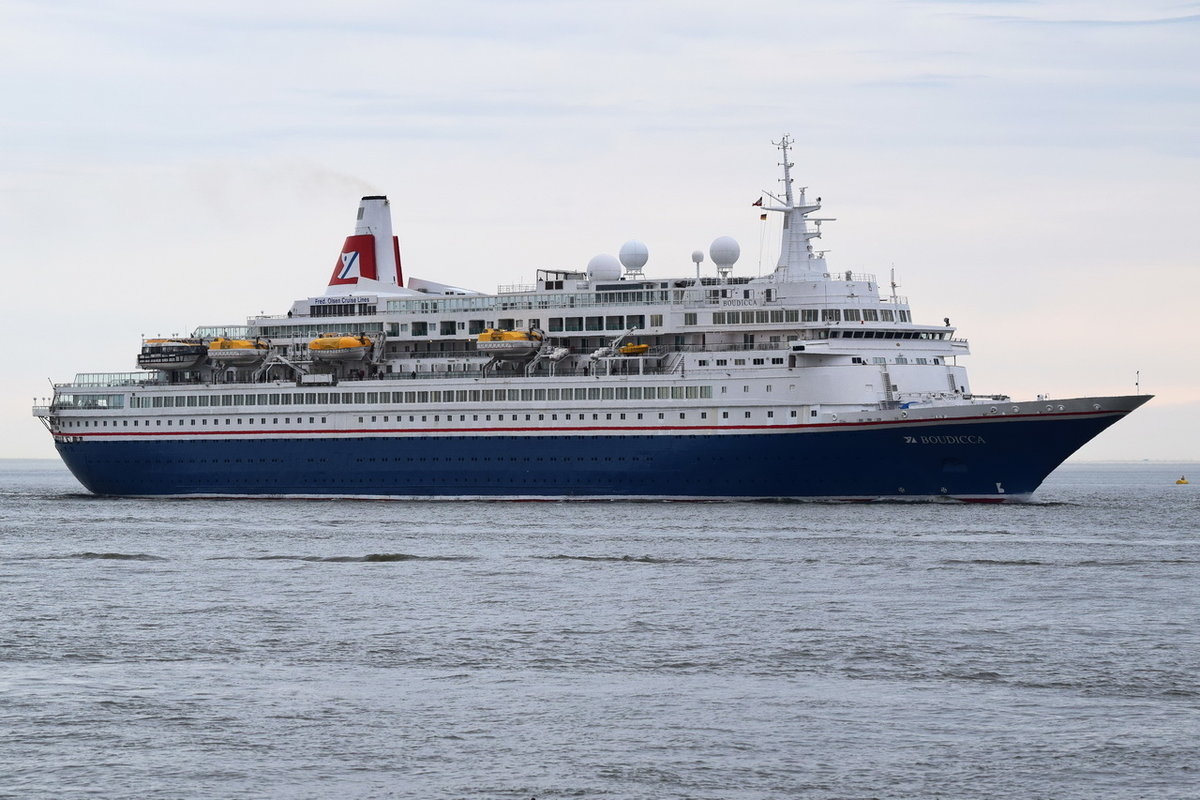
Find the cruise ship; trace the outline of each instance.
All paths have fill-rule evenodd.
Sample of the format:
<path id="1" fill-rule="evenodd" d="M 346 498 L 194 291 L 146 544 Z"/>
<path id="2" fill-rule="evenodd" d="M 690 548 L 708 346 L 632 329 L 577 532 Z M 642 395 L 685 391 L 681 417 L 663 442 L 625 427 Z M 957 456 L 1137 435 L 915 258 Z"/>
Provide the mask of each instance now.
<path id="1" fill-rule="evenodd" d="M 189 337 L 143 339 L 133 372 L 79 374 L 34 408 L 71 473 L 93 494 L 127 496 L 275 496 L 421 499 L 938 500 L 996 502 L 1028 500 L 1047 475 L 1086 442 L 1148 400 L 1149 395 L 1026 399 L 973 393 L 964 362 L 970 347 L 948 320 L 920 323 L 892 280 L 830 267 L 820 249 L 822 200 L 793 185 L 789 136 L 780 139 L 782 186 L 753 203 L 752 213 L 782 215 L 782 239 L 777 267 L 759 278 L 735 274 L 741 246 L 724 235 L 693 255 L 695 273 L 651 278 L 646 245 L 634 240 L 577 268 L 538 268 L 534 285 L 503 286 L 490 294 L 404 274 L 386 196 L 367 196 L 322 292 L 296 301 L 282 314 L 249 318 L 244 325 L 198 327 Z"/>

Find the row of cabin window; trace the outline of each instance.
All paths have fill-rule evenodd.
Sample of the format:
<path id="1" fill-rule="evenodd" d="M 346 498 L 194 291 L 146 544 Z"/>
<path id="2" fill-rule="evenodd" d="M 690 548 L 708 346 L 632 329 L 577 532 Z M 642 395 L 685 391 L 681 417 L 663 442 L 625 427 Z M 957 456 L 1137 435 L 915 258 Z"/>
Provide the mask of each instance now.
<path id="1" fill-rule="evenodd" d="M 896 322 L 911 322 L 910 311 L 903 309 L 898 310 L 866 308 L 862 309 L 852 308 L 847 309 L 758 310 L 713 312 L 712 323 L 716 325 L 727 324 L 754 324 L 796 322 Z M 695 315 L 685 314 L 685 324 L 696 324 Z M 686 321 L 688 316 L 693 317 L 691 322 Z"/>
<path id="2" fill-rule="evenodd" d="M 118 420 L 112 420 L 112 427 L 152 427 L 163 427 L 165 422 L 161 419 L 153 420 L 121 420 L 118 426 Z M 66 428 L 91 427 L 109 427 L 109 421 L 67 420 L 62 423 L 62 427 Z M 243 424 L 242 418 L 224 418 L 223 425 Z M 200 426 L 207 426 L 209 422 L 208 418 L 203 418 L 199 420 Z M 173 427 L 176 420 L 167 419 L 165 423 L 166 427 Z M 222 419 L 212 419 L 212 425 L 219 427 L 222 423 Z M 295 424 L 304 424 L 304 417 L 295 417 Z M 308 424 L 316 424 L 316 417 L 308 417 Z M 288 417 L 284 419 L 285 424 L 292 424 L 292 418 Z M 319 418 L 322 424 L 326 423 L 328 418 L 323 416 Z M 191 426 L 197 426 L 197 421 L 194 417 L 190 422 Z M 183 427 L 186 420 L 178 420 L 178 426 Z M 254 418 L 248 418 L 248 424 L 254 424 Z M 278 418 L 273 418 L 273 423 L 278 425 Z M 262 418 L 262 424 L 266 424 L 266 418 Z"/>
<path id="3" fill-rule="evenodd" d="M 131 420 L 111 421 L 111 427 L 165 427 L 208 426 L 210 422 L 208 418 L 194 419 L 186 420 L 181 419 Z M 555 413 L 522 414 L 495 414 L 496 421 L 536 421 L 558 421 L 561 414 Z M 108 420 L 67 420 L 62 424 L 62 428 L 110 427 Z M 255 417 L 211 419 L 212 426 L 255 425 Z M 634 419 L 643 420 L 649 412 L 629 413 L 603 413 L 603 421 Z M 419 418 L 420 422 L 442 422 L 442 415 L 407 415 L 407 422 L 415 422 Z M 563 421 L 587 421 L 589 415 L 584 413 L 563 413 Z M 293 424 L 293 417 L 272 417 L 270 424 L 276 425 L 281 424 L 289 425 Z M 471 421 L 493 421 L 493 414 L 471 414 Z M 370 422 L 391 422 L 391 415 L 370 415 Z M 674 412 L 680 421 L 689 419 L 688 412 Z M 700 420 L 708 420 L 708 411 L 695 412 Z M 775 419 L 775 410 L 765 410 L 766 419 Z M 601 421 L 601 413 L 591 413 L 590 421 Z M 667 420 L 667 412 L 657 412 L 657 420 Z M 730 419 L 730 411 L 721 411 L 721 419 Z M 752 419 L 753 411 L 743 411 L 743 418 Z M 294 421 L 298 425 L 305 424 L 304 417 L 296 417 Z M 453 422 L 455 415 L 445 414 L 445 422 Z M 266 426 L 268 418 L 260 416 L 258 424 Z M 394 421 L 400 423 L 404 421 L 404 415 L 397 414 Z M 468 414 L 460 414 L 457 421 L 466 422 Z M 798 418 L 798 411 L 794 409 L 790 411 L 790 418 Z M 308 425 L 316 424 L 316 417 L 308 417 Z M 358 423 L 366 423 L 367 416 L 358 416 Z M 319 423 L 327 425 L 327 417 L 322 416 Z M 812 416 L 818 415 L 814 409 Z"/>
<path id="4" fill-rule="evenodd" d="M 320 317 L 364 315 L 373 315 L 377 313 L 377 305 L 370 303 L 349 304 L 341 303 L 339 304 L 317 305 L 310 306 L 310 317 Z"/>
<path id="5" fill-rule="evenodd" d="M 247 333 L 238 338 L 257 336 L 272 339 L 308 337 L 314 337 L 330 332 L 330 323 L 318 324 L 272 325 L 259 328 L 247 329 Z M 339 321 L 336 325 L 337 332 L 350 335 L 364 334 L 368 335 L 377 334 L 384 329 L 384 324 L 378 321 L 349 323 Z M 197 329 L 197 336 L 202 331 L 218 331 L 223 329 L 205 328 Z"/>
<path id="6" fill-rule="evenodd" d="M 630 329 L 646 329 L 646 315 L 610 315 L 608 316 L 585 316 L 554 318 L 548 318 L 548 332 L 610 331 L 622 331 Z M 650 327 L 661 327 L 663 323 L 663 315 L 655 314 L 649 316 L 650 322 Z"/>
<path id="7" fill-rule="evenodd" d="M 887 339 L 922 340 L 943 340 L 951 337 L 948 331 L 915 331 L 855 329 L 856 330 L 834 330 L 828 331 L 828 338 Z"/>
<path id="8" fill-rule="evenodd" d="M 603 400 L 685 400 L 708 399 L 713 396 L 712 386 L 690 386 L 646 387 L 635 386 L 525 389 L 493 389 L 369 392 L 305 392 L 215 395 L 176 395 L 134 396 L 130 398 L 130 408 L 160 408 L 269 405 L 346 404 L 401 404 L 467 402 L 545 402 Z"/>
<path id="9" fill-rule="evenodd" d="M 652 284 L 644 284 L 619 291 L 525 295 L 520 297 L 463 297 L 411 300 L 388 300 L 385 309 L 390 312 L 417 313 L 441 313 L 485 310 L 507 310 L 602 306 L 628 304 L 666 303 L 670 301 L 671 295 L 665 282 L 654 288 Z M 546 285 L 559 284 L 563 281 L 548 281 Z"/>
<path id="10" fill-rule="evenodd" d="M 541 318 L 520 319 L 516 318 L 501 318 L 494 320 L 475 319 L 466 321 L 444 320 L 436 322 L 416 321 L 409 323 L 389 323 L 389 332 L 393 335 L 409 334 L 413 336 L 456 336 L 464 331 L 469 335 L 478 335 L 489 329 L 516 330 L 528 328 L 541 328 Z M 547 319 L 549 332 L 604 331 L 623 331 L 631 328 L 646 329 L 646 315 L 610 315 L 606 316 L 588 316 L 553 318 Z M 649 315 L 650 327 L 662 327 L 663 315 Z"/>
<path id="11" fill-rule="evenodd" d="M 752 365 L 759 366 L 765 366 L 768 362 L 772 365 L 782 365 L 785 359 L 781 357 L 773 357 L 769 359 L 762 357 L 749 359 Z M 712 361 L 715 366 L 728 366 L 730 359 L 725 358 L 719 358 Z M 734 366 L 743 366 L 747 364 L 747 359 L 743 358 L 736 358 L 732 360 Z M 701 359 L 697 361 L 698 366 L 708 366 L 711 360 L 707 359 Z"/>
<path id="12" fill-rule="evenodd" d="M 712 324 L 718 325 L 790 323 L 805 322 L 895 322 L 911 322 L 909 310 L 875 309 L 773 309 L 712 312 Z M 512 330 L 541 327 L 541 319 L 500 318 L 495 320 L 478 319 L 468 320 L 415 321 L 410 323 L 387 323 L 388 335 L 433 336 L 479 335 L 489 328 Z M 556 317 L 547 319 L 549 332 L 616 331 L 646 328 L 647 315 L 609 315 L 600 316 Z M 264 326 L 260 335 L 272 338 L 315 336 L 324 331 L 326 327 L 310 325 Z M 376 333 L 384 323 L 348 323 L 340 326 L 343 333 Z M 683 316 L 683 325 L 690 326 L 699 324 L 699 314 L 687 311 Z M 653 314 L 648 316 L 650 328 L 663 327 L 663 314 Z M 321 309 L 332 309 L 340 306 L 322 306 Z"/>

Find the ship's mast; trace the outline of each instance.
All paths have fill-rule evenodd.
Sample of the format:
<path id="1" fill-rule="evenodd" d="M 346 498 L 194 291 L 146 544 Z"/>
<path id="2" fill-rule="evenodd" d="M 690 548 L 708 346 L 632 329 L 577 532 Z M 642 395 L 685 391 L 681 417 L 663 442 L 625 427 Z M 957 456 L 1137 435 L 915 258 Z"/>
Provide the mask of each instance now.
<path id="1" fill-rule="evenodd" d="M 810 240 L 821 237 L 820 222 L 833 220 L 818 218 L 809 219 L 807 215 L 821 209 L 820 198 L 811 204 L 806 198 L 806 187 L 800 187 L 798 201 L 793 190 L 790 170 L 795 164 L 789 160 L 789 150 L 794 140 L 787 133 L 777 142 L 772 143 L 782 151 L 783 182 L 784 186 L 783 199 L 767 191 L 767 194 L 780 205 L 765 207 L 764 210 L 780 212 L 784 215 L 780 254 L 775 275 L 777 280 L 800 280 L 811 278 L 813 273 L 824 274 L 827 270 L 823 252 L 815 253 Z"/>
<path id="2" fill-rule="evenodd" d="M 784 182 L 786 204 L 789 209 L 794 206 L 794 201 L 792 189 L 792 184 L 793 180 L 790 175 L 790 168 L 795 165 L 788 160 L 788 149 L 793 141 L 789 135 L 785 134 L 779 142 L 772 143 L 782 150 L 783 160 L 781 163 L 784 173 L 783 184 Z"/>

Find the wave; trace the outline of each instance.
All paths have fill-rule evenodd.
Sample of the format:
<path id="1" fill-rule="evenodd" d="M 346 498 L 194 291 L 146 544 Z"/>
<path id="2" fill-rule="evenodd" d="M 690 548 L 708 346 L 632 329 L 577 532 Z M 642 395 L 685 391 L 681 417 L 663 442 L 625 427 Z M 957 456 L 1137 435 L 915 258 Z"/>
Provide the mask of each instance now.
<path id="1" fill-rule="evenodd" d="M 1001 566 L 1059 566 L 1050 562 L 1036 560 L 1018 559 L 1011 560 L 995 559 L 945 559 L 937 563 L 948 565 L 978 565 Z"/>
<path id="2" fill-rule="evenodd" d="M 273 555 L 252 557 L 256 560 L 268 561 L 273 560 L 286 560 L 319 563 L 365 563 L 388 562 L 421 561 L 467 561 L 476 560 L 471 556 L 428 556 L 400 553 L 371 553 L 366 555 L 356 556 L 314 556 L 292 555 Z"/>
<path id="3" fill-rule="evenodd" d="M 1013 560 L 991 559 L 947 559 L 936 562 L 943 565 L 977 565 L 1000 566 L 1038 566 L 1061 567 L 1107 567 L 1157 565 L 1168 564 L 1193 564 L 1197 562 L 1193 559 L 1184 558 L 1176 559 L 1138 559 L 1091 559 L 1071 562 L 1046 561 L 1017 559 Z"/>
<path id="4" fill-rule="evenodd" d="M 141 553 L 121 553 L 113 552 L 99 553 L 91 551 L 56 557 L 61 558 L 92 559 L 111 560 L 146 561 L 168 561 L 166 558 L 149 554 Z"/>
<path id="5" fill-rule="evenodd" d="M 598 561 L 598 563 L 650 564 L 691 564 L 698 559 L 678 559 L 656 558 L 651 555 L 570 555 L 563 553 L 555 555 L 533 555 L 537 559 L 544 559 L 548 561 Z"/>

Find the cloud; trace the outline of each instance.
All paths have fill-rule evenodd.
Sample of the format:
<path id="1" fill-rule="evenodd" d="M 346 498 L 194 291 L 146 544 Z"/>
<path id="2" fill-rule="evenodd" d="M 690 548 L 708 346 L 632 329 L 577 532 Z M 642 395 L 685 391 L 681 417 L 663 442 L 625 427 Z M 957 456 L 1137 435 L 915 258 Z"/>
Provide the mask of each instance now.
<path id="1" fill-rule="evenodd" d="M 997 16 L 976 15 L 977 19 L 988 19 L 1006 23 L 1087 28 L 1162 26 L 1190 26 L 1200 24 L 1200 14 L 1174 17 L 1139 19 L 1038 19 L 1029 17 Z"/>

